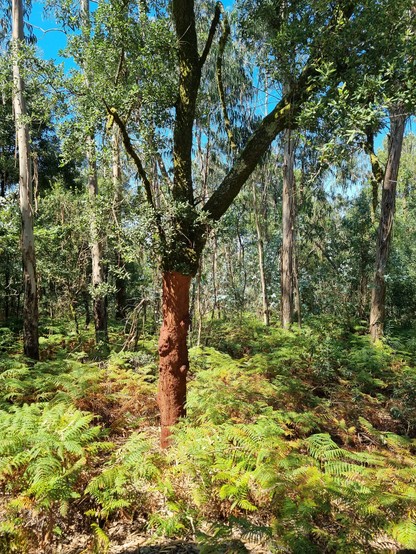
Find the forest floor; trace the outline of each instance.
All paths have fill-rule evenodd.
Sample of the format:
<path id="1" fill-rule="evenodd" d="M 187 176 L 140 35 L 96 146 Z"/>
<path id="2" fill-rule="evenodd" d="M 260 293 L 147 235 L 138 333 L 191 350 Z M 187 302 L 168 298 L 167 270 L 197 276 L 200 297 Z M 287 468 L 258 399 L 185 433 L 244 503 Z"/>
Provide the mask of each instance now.
<path id="1" fill-rule="evenodd" d="M 45 329 L 41 340 L 42 360 L 33 366 L 21 357 L 14 333 L 3 328 L 0 343 L 0 554 L 112 554 L 191 553 L 286 552 L 295 554 L 397 552 L 402 548 L 416 548 L 416 369 L 416 341 L 412 332 L 401 333 L 373 346 L 361 326 L 341 326 L 330 320 L 312 320 L 301 329 L 286 331 L 276 326 L 265 328 L 250 316 L 231 321 L 214 321 L 207 324 L 202 346 L 191 348 L 187 418 L 176 427 L 171 447 L 163 452 L 158 446 L 157 375 L 156 337 L 142 335 L 134 352 L 122 349 L 123 335 L 115 328 L 111 336 L 111 351 L 104 356 L 95 350 L 90 332 L 79 336 L 64 326 Z"/>

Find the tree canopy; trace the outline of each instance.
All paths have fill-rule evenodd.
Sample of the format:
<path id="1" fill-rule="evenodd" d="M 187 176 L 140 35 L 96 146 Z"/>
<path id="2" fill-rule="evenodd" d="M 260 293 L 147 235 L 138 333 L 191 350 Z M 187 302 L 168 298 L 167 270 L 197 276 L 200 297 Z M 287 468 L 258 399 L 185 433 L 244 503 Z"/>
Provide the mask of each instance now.
<path id="1" fill-rule="evenodd" d="M 395 552 L 416 547 L 414 470 L 415 413 L 416 205 L 414 201 L 416 140 L 411 125 L 415 112 L 415 9 L 413 0 L 238 0 L 233 4 L 201 0 L 81 0 L 49 0 L 41 5 L 67 39 L 65 67 L 40 55 L 35 35 L 55 33 L 34 23 L 30 2 L 12 0 L 11 6 L 0 2 L 0 429 L 0 550 L 6 552 L 117 552 L 132 540 L 180 541 L 165 547 L 205 552 L 258 551 L 257 539 L 267 552 Z"/>

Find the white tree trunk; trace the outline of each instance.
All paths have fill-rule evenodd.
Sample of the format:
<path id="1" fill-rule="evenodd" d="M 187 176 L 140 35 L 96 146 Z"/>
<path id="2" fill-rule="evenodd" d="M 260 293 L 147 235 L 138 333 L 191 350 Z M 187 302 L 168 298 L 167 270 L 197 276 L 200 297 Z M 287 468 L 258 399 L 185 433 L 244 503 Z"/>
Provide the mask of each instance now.
<path id="1" fill-rule="evenodd" d="M 19 54 L 20 46 L 24 39 L 23 28 L 23 11 L 22 0 L 12 0 L 12 37 L 13 59 L 13 100 L 19 161 L 19 195 L 22 226 L 21 246 L 22 252 L 24 287 L 23 327 L 24 354 L 35 360 L 39 359 L 38 322 L 38 303 L 36 265 L 33 224 L 33 199 L 29 136 L 29 129 L 27 121 L 27 112 L 24 91 L 24 81 L 22 77 L 19 62 Z"/>
<path id="2" fill-rule="evenodd" d="M 261 227 L 259 208 L 257 198 L 256 184 L 253 180 L 253 190 L 254 212 L 255 222 L 257 237 L 258 260 L 262 294 L 262 303 L 263 321 L 266 326 L 269 326 L 270 321 L 269 316 L 269 307 L 265 272 L 264 255 L 264 244 L 262 226 Z"/>

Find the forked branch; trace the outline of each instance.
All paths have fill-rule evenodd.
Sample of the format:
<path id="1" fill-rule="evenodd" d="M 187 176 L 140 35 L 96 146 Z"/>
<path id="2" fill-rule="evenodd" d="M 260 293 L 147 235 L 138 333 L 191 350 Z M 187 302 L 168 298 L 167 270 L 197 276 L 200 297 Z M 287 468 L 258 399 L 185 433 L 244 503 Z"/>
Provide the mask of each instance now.
<path id="1" fill-rule="evenodd" d="M 135 150 L 133 146 L 125 125 L 115 108 L 110 108 L 104 99 L 103 100 L 108 113 L 120 129 L 124 146 L 126 151 L 133 160 L 136 166 L 139 175 L 144 185 L 147 201 L 151 208 L 152 208 L 156 218 L 156 222 L 161 236 L 161 239 L 163 235 L 163 231 L 161 227 L 157 210 L 152 193 L 152 187 L 140 158 Z"/>

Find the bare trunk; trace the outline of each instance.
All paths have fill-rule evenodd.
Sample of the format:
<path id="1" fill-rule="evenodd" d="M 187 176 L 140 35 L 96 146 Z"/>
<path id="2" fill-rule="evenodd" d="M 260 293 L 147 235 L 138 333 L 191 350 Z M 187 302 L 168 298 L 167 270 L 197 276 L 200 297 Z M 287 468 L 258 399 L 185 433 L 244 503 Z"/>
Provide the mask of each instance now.
<path id="1" fill-rule="evenodd" d="M 297 320 L 298 325 L 300 329 L 302 324 L 301 303 L 300 290 L 299 286 L 298 267 L 298 259 L 296 247 L 296 236 L 295 239 L 295 244 L 293 260 L 294 260 L 294 271 L 293 275 L 294 279 L 294 316 Z M 295 211 L 295 220 L 296 218 L 296 209 Z M 295 206 L 296 208 L 296 201 Z"/>
<path id="2" fill-rule="evenodd" d="M 197 283 L 197 295 L 196 299 L 197 307 L 198 325 L 197 340 L 197 344 L 198 348 L 201 344 L 202 326 L 203 313 L 202 302 L 202 282 L 201 284 L 202 278 L 202 258 L 199 265 L 198 272 L 196 277 Z"/>
<path id="3" fill-rule="evenodd" d="M 113 152 L 112 173 L 114 192 L 114 214 L 115 224 L 118 230 L 120 229 L 122 194 L 122 176 L 120 156 L 120 133 L 118 129 L 114 131 L 113 140 Z M 126 282 L 122 274 L 124 270 L 124 262 L 122 254 L 118 245 L 116 250 L 117 266 L 118 271 L 115 284 L 116 288 L 116 319 L 123 319 L 126 314 Z M 120 243 L 120 234 L 118 231 L 118 242 Z"/>
<path id="4" fill-rule="evenodd" d="M 98 192 L 98 184 L 97 169 L 95 157 L 95 141 L 92 132 L 87 138 L 88 187 L 88 191 L 91 204 L 90 245 L 92 268 L 91 282 L 93 291 L 93 315 L 95 327 L 96 340 L 96 344 L 108 342 L 107 319 L 107 299 L 101 288 L 105 284 L 104 271 L 102 260 L 103 256 L 103 243 L 99 236 L 99 231 L 95 211 L 96 199 Z M 90 30 L 90 13 L 89 0 L 81 0 L 80 8 L 81 12 L 82 33 L 84 41 L 87 44 L 89 40 Z M 89 86 L 88 67 L 83 67 L 86 86 Z"/>
<path id="5" fill-rule="evenodd" d="M 266 326 L 269 326 L 270 321 L 269 318 L 269 306 L 268 301 L 266 280 L 265 276 L 264 259 L 264 248 L 263 235 L 258 211 L 258 207 L 256 187 L 255 183 L 253 181 L 253 189 L 254 211 L 255 221 L 257 236 L 258 260 L 262 294 L 263 321 Z"/>
<path id="6" fill-rule="evenodd" d="M 217 243 L 217 239 L 214 234 L 213 246 L 212 259 L 212 268 L 213 290 L 213 305 L 212 310 L 211 319 L 214 319 L 215 315 L 215 310 L 217 310 L 218 318 L 221 318 L 220 308 L 218 300 L 218 294 L 217 271 L 217 249 L 218 251 Z"/>
<path id="7" fill-rule="evenodd" d="M 21 0 L 13 0 L 12 5 L 13 33 L 13 44 L 14 52 L 13 61 L 14 107 L 19 158 L 19 192 L 22 227 L 21 247 L 22 251 L 24 290 L 23 327 L 24 354 L 35 360 L 39 359 L 38 322 L 38 301 L 36 267 L 33 225 L 33 203 L 32 180 L 30 160 L 29 132 L 28 125 L 25 119 L 27 115 L 24 93 L 24 82 L 21 76 L 18 58 L 19 54 L 20 43 L 24 40 L 23 29 L 23 10 Z"/>
<path id="8" fill-rule="evenodd" d="M 191 279 L 191 275 L 183 275 L 177 272 L 165 272 L 163 276 L 163 320 L 159 340 L 160 372 L 158 396 L 158 402 L 160 410 L 161 424 L 161 445 L 164 449 L 169 445 L 170 429 L 185 413 L 186 391 L 186 379 L 189 366 L 187 340 L 187 336 L 189 325 L 189 294 Z"/>
<path id="9" fill-rule="evenodd" d="M 87 155 L 89 172 L 88 177 L 88 190 L 91 202 L 92 214 L 90 227 L 91 237 L 91 244 L 90 244 L 92 268 L 91 281 L 93 292 L 93 314 L 96 338 L 96 343 L 108 343 L 107 318 L 107 301 L 106 296 L 102 291 L 102 287 L 105 283 L 103 266 L 102 262 L 103 254 L 103 245 L 98 235 L 98 231 L 95 213 L 95 202 L 98 191 L 96 163 L 95 161 L 93 139 L 89 136 L 88 143 L 88 151 Z"/>
<path id="10" fill-rule="evenodd" d="M 390 131 L 388 149 L 388 158 L 384 174 L 381 204 L 381 212 L 377 238 L 375 271 L 372 291 L 370 317 L 370 330 L 371 338 L 375 341 L 383 336 L 385 317 L 385 302 L 386 290 L 385 273 L 388 261 L 390 248 L 392 240 L 392 235 L 396 197 L 397 182 L 406 118 L 403 114 L 403 110 L 400 106 L 390 112 Z"/>
<path id="11" fill-rule="evenodd" d="M 291 135 L 291 130 L 287 129 L 284 134 L 283 186 L 282 203 L 282 239 L 281 262 L 281 322 L 283 327 L 287 328 L 293 323 L 294 317 L 294 303 L 296 279 L 295 274 L 296 267 L 294 261 L 295 233 L 295 212 L 294 208 L 295 196 L 294 165 L 294 142 Z"/>

